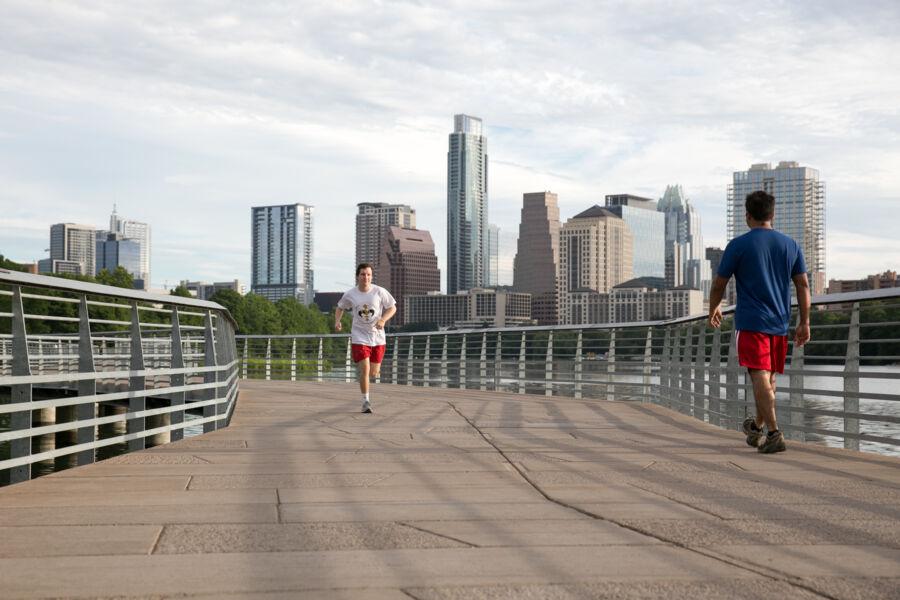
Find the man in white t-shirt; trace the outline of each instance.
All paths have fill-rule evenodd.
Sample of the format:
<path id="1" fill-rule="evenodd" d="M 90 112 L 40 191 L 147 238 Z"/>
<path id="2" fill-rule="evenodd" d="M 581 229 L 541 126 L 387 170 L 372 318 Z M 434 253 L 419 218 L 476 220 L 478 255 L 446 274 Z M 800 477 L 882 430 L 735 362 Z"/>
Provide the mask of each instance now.
<path id="1" fill-rule="evenodd" d="M 384 329 L 385 325 L 396 313 L 396 301 L 387 290 L 371 283 L 373 273 L 372 266 L 366 262 L 357 266 L 356 273 L 357 285 L 346 292 L 338 303 L 335 313 L 335 331 L 342 331 L 341 319 L 345 311 L 351 311 L 352 318 L 351 337 L 351 354 L 354 361 L 358 366 L 360 389 L 362 393 L 362 413 L 372 413 L 369 395 L 369 377 L 375 378 L 379 376 L 386 343 Z"/>

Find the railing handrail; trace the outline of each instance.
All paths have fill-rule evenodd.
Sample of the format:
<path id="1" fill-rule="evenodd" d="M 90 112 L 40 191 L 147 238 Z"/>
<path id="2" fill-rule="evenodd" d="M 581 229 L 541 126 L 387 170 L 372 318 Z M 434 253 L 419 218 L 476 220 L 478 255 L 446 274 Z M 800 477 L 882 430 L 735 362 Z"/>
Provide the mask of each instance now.
<path id="1" fill-rule="evenodd" d="M 161 303 L 219 311 L 235 325 L 236 323 L 226 307 L 211 301 L 172 295 L 159 294 L 70 279 L 12 271 L 0 267 L 0 283 L 4 283 L 29 287 L 53 289 L 63 291 L 69 291 L 106 296 L 113 296 L 133 300 L 155 303 Z"/>

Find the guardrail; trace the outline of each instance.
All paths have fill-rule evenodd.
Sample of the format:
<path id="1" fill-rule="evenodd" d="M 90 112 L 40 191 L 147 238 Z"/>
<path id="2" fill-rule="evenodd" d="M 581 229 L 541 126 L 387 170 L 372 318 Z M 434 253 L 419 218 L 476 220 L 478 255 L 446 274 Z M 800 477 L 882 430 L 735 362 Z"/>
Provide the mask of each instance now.
<path id="1" fill-rule="evenodd" d="M 228 425 L 238 396 L 238 361 L 235 355 L 235 324 L 226 309 L 215 303 L 174 296 L 157 295 L 79 281 L 0 270 L 0 484 L 30 480 L 36 467 L 38 473 L 92 462 L 98 458 L 183 439 L 187 426 L 206 432 Z"/>
<path id="2" fill-rule="evenodd" d="M 708 329 L 705 317 L 625 324 L 490 329 L 390 334 L 380 381 L 403 385 L 487 390 L 605 400 L 625 400 L 657 403 L 721 427 L 736 429 L 755 408 L 750 380 L 737 362 L 730 307 L 720 330 Z M 900 370 L 900 288 L 814 297 L 812 340 L 803 347 L 790 346 L 785 374 L 778 379 L 777 404 L 779 426 L 789 438 L 900 455 L 900 394 L 896 393 Z M 329 335 L 237 336 L 242 378 L 353 382 L 357 380 L 347 334 Z"/>

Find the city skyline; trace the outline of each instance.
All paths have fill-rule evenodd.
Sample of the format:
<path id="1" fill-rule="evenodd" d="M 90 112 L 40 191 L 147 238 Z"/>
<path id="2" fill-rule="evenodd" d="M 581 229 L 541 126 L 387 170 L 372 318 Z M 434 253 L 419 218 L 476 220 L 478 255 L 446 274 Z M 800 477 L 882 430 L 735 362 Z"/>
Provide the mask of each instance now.
<path id="1" fill-rule="evenodd" d="M 265 15 L 237 6 L 210 15 L 175 6 L 164 14 L 132 6 L 6 4 L 0 10 L 4 105 L 0 109 L 0 252 L 19 262 L 45 258 L 50 224 L 65 222 L 102 224 L 113 202 L 125 216 L 153 226 L 153 287 L 182 280 L 251 280 L 247 207 L 298 202 L 317 206 L 316 288 L 329 292 L 353 283 L 348 261 L 357 202 L 402 203 L 417 209 L 420 227 L 432 231 L 441 269 L 446 272 L 446 141 L 448 117 L 458 113 L 479 115 L 491 142 L 490 219 L 505 235 L 517 230 L 522 194 L 541 189 L 557 193 L 562 221 L 621 191 L 658 200 L 668 184 L 681 184 L 702 217 L 705 245 L 725 246 L 727 188 L 733 173 L 762 162 L 796 161 L 814 168 L 827 183 L 827 279 L 857 278 L 899 267 L 900 247 L 888 218 L 900 203 L 900 165 L 894 100 L 900 93 L 899 42 L 893 34 L 900 12 L 895 4 L 875 2 L 810 11 L 777 3 L 726 6 L 698 3 L 664 11 L 662 7 L 557 10 L 537 5 L 520 14 L 473 5 L 467 10 L 387 4 L 373 10 L 351 5 L 338 12 L 327 4 Z M 505 243 L 500 272 L 512 261 Z M 462 50 L 455 39 L 471 39 Z"/>

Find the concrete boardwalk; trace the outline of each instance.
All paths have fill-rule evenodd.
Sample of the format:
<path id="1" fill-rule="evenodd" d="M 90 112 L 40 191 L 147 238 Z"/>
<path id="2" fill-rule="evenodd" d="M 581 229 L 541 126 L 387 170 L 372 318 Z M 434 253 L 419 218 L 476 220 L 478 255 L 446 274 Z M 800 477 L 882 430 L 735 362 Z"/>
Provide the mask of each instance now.
<path id="1" fill-rule="evenodd" d="M 357 392 L 352 384 L 244 382 L 232 427 L 218 432 L 0 489 L 0 597 L 166 597 L 422 600 L 477 598 L 504 599 L 633 598 L 900 598 L 900 460 L 792 443 L 786 453 L 764 457 L 745 445 L 742 437 L 654 406 L 467 391 L 375 386 L 375 415 L 358 414 Z"/>

